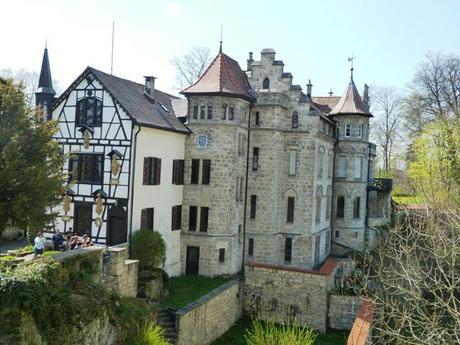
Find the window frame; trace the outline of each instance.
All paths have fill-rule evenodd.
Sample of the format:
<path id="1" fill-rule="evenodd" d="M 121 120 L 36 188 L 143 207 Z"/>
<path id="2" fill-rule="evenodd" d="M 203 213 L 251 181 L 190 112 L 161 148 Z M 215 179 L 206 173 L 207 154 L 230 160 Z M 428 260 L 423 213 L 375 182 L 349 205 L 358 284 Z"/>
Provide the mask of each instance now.
<path id="1" fill-rule="evenodd" d="M 290 195 L 287 199 L 287 213 L 286 222 L 292 224 L 294 223 L 295 211 L 295 197 L 291 196 Z"/>
<path id="2" fill-rule="evenodd" d="M 197 231 L 198 217 L 198 206 L 194 206 L 193 205 L 189 206 L 189 223 L 188 230 L 191 231 L 195 232 Z M 192 220 L 192 215 L 193 217 L 193 223 Z"/>
<path id="3" fill-rule="evenodd" d="M 200 168 L 200 160 L 198 159 L 191 159 L 191 169 L 190 180 L 190 184 L 199 184 Z"/>
<path id="4" fill-rule="evenodd" d="M 171 219 L 172 219 L 171 225 L 171 229 L 172 231 L 181 230 L 182 209 L 182 205 L 176 205 L 172 207 Z"/>
<path id="5" fill-rule="evenodd" d="M 141 211 L 141 221 L 140 228 L 143 229 L 154 230 L 154 210 L 153 206 L 148 208 L 143 208 Z"/>
<path id="6" fill-rule="evenodd" d="M 256 218 L 257 204 L 257 195 L 251 195 L 250 204 L 250 219 L 254 219 Z"/>
<path id="7" fill-rule="evenodd" d="M 259 153 L 260 155 L 259 147 L 253 147 L 253 150 L 252 171 L 258 171 L 259 166 L 258 161 L 259 163 Z"/>
<path id="8" fill-rule="evenodd" d="M 299 116 L 297 111 L 295 111 L 292 113 L 291 122 L 291 128 L 293 129 L 297 129 L 299 126 Z"/>
<path id="9" fill-rule="evenodd" d="M 345 126 L 345 137 L 349 138 L 350 136 L 351 138 L 351 125 L 350 123 L 346 123 Z"/>
<path id="10" fill-rule="evenodd" d="M 203 159 L 202 162 L 202 177 L 201 184 L 204 185 L 210 185 L 211 173 L 211 160 L 209 159 Z"/>
<path id="11" fill-rule="evenodd" d="M 206 233 L 208 232 L 209 220 L 209 207 L 200 207 L 200 227 L 199 231 L 202 232 Z"/>
<path id="12" fill-rule="evenodd" d="M 336 218 L 344 219 L 345 217 L 345 196 L 341 195 L 338 195 L 336 199 Z"/>
<path id="13" fill-rule="evenodd" d="M 287 263 L 291 263 L 292 261 L 292 238 L 288 237 L 289 238 L 285 238 L 284 255 L 284 261 Z"/>
<path id="14" fill-rule="evenodd" d="M 69 177 L 69 181 L 75 181 L 80 184 L 102 185 L 104 181 L 104 164 L 105 158 L 103 153 L 79 153 L 69 157 L 68 167 Z M 92 178 L 90 179 L 82 179 L 83 163 L 84 161 L 87 165 L 89 161 L 87 158 L 91 156 L 92 174 L 91 172 Z M 100 169 L 97 180 L 96 177 L 96 171 L 95 167 L 99 164 Z M 76 176 L 73 176 L 76 168 Z"/>
<path id="15" fill-rule="evenodd" d="M 76 126 L 102 127 L 103 118 L 103 105 L 102 100 L 94 96 L 90 96 L 79 99 L 76 104 L 75 115 L 75 120 Z M 93 123 L 88 123 L 87 108 L 88 110 L 88 102 L 90 99 L 96 102 L 92 105 L 94 113 L 93 118 Z M 84 110 L 84 119 L 82 119 L 82 112 L 81 114 L 80 104 L 84 104 L 85 109 Z M 100 105 L 100 111 L 98 114 L 98 105 Z"/>

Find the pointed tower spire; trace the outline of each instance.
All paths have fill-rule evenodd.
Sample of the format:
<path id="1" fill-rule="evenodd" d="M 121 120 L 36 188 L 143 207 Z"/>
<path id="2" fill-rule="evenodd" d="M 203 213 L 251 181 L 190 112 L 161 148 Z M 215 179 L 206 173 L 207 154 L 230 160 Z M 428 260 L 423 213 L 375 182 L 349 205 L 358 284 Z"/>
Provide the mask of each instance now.
<path id="1" fill-rule="evenodd" d="M 221 23 L 221 27 L 220 40 L 220 44 L 219 53 L 222 53 L 222 49 L 223 37 L 223 26 Z"/>
<path id="2" fill-rule="evenodd" d="M 41 71 L 40 73 L 38 87 L 35 93 L 36 106 L 44 106 L 47 119 L 50 119 L 51 115 L 51 107 L 56 93 L 53 87 L 52 82 L 51 72 L 47 46 L 47 42 L 45 42 L 45 47 L 42 62 Z"/>

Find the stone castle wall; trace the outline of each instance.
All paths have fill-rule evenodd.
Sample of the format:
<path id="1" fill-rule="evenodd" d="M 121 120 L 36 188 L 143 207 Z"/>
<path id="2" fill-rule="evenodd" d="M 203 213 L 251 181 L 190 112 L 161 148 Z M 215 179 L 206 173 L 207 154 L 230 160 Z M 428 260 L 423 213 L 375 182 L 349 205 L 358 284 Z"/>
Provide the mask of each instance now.
<path id="1" fill-rule="evenodd" d="M 242 311 L 242 307 L 240 293 L 240 281 L 235 280 L 226 283 L 176 312 L 176 329 L 178 333 L 177 345 L 205 345 L 210 344 L 224 333 L 241 317 Z"/>
<path id="2" fill-rule="evenodd" d="M 295 319 L 302 324 L 313 327 L 322 332 L 326 332 L 328 309 L 328 293 L 334 285 L 334 277 L 338 267 L 338 262 L 334 259 L 328 259 L 319 271 L 307 270 L 255 263 L 250 263 L 246 265 L 243 301 L 243 307 L 245 311 L 261 319 L 282 322 Z"/>
<path id="3" fill-rule="evenodd" d="M 330 295 L 329 299 L 329 303 L 328 318 L 329 322 L 328 326 L 333 329 L 344 330 L 351 330 L 352 327 L 362 303 L 362 297 L 354 296 Z"/>

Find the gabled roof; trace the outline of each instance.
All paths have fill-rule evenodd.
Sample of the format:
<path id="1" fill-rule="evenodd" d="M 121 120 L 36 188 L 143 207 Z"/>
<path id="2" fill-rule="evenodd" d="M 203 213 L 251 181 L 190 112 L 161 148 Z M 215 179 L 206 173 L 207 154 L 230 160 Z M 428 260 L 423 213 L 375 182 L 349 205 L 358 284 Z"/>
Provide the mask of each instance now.
<path id="1" fill-rule="evenodd" d="M 335 106 L 336 106 L 340 99 L 340 97 L 336 96 L 315 96 L 317 97 L 312 97 L 312 101 L 318 109 L 327 114 L 329 114 Z"/>
<path id="2" fill-rule="evenodd" d="M 220 52 L 214 59 L 200 78 L 192 85 L 180 92 L 185 95 L 200 94 L 217 94 L 241 97 L 251 101 L 255 99 L 254 98 L 251 93 L 251 87 L 245 73 L 241 69 L 237 61 L 234 60 L 225 54 Z"/>
<path id="3" fill-rule="evenodd" d="M 48 53 L 48 49 L 46 48 L 45 47 L 44 52 L 39 79 L 38 89 L 37 89 L 36 93 L 41 93 L 50 94 L 54 96 L 56 93 L 54 89 L 53 89 L 51 73 L 49 60 Z"/>
<path id="4" fill-rule="evenodd" d="M 329 114 L 330 115 L 351 114 L 362 115 L 372 117 L 372 115 L 364 104 L 362 99 L 358 91 L 352 78 L 347 88 L 337 104 L 335 106 Z"/>
<path id="5" fill-rule="evenodd" d="M 94 76 L 107 90 L 114 99 L 137 124 L 167 130 L 188 134 L 190 131 L 176 118 L 172 104 L 172 100 L 180 98 L 155 89 L 154 94 L 154 100 L 152 100 L 144 94 L 144 85 L 108 74 L 91 67 L 87 67 L 84 71 L 60 97 L 55 104 L 54 109 L 72 91 L 74 87 L 90 74 Z"/>

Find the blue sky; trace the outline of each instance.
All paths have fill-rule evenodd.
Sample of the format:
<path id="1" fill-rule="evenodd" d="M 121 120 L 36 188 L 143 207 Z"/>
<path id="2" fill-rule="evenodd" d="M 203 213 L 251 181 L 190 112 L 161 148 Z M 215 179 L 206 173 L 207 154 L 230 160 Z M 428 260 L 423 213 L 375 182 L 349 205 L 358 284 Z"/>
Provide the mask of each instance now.
<path id="1" fill-rule="evenodd" d="M 355 54 L 355 79 L 361 91 L 364 82 L 374 85 L 392 85 L 403 88 L 410 80 L 416 66 L 428 51 L 438 51 L 460 55 L 460 1 L 454 0 L 404 0 L 373 1 L 369 0 L 277 1 L 202 1 L 198 0 L 156 1 L 92 1 L 22 0 L 8 1 L 0 0 L 1 15 L 0 26 L 1 37 L 0 68 L 39 70 L 45 39 L 48 40 L 53 78 L 58 80 L 62 90 L 89 65 L 105 71 L 110 71 L 111 20 L 115 20 L 115 43 L 114 74 L 142 83 L 144 75 L 156 75 L 158 87 L 166 91 L 174 90 L 174 71 L 169 61 L 172 57 L 183 54 L 196 45 L 211 47 L 213 55 L 217 53 L 221 23 L 224 28 L 224 52 L 240 62 L 243 69 L 249 51 L 253 51 L 257 60 L 262 48 L 270 47 L 276 49 L 277 57 L 285 62 L 285 71 L 294 74 L 294 83 L 304 86 L 309 78 L 313 81 L 313 95 L 326 95 L 330 88 L 337 94 L 342 94 L 349 77 L 349 64 L 346 58 Z"/>

